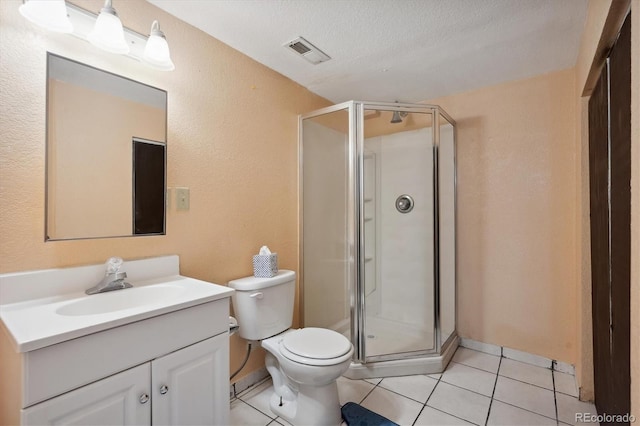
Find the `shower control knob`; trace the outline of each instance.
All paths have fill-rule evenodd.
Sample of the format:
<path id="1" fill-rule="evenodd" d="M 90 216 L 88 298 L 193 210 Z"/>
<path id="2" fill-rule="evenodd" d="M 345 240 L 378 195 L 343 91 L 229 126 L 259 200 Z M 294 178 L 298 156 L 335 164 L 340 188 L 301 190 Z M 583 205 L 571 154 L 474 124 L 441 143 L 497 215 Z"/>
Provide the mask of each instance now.
<path id="1" fill-rule="evenodd" d="M 395 205 L 397 210 L 401 213 L 408 213 L 413 209 L 414 205 L 414 201 L 412 197 L 406 194 L 403 194 L 396 199 Z"/>

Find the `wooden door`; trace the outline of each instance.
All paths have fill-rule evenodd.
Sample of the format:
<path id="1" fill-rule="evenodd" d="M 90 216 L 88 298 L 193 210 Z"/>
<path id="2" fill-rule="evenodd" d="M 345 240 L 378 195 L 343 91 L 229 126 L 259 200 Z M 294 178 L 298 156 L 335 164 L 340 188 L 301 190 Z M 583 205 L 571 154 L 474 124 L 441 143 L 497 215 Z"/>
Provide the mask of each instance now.
<path id="1" fill-rule="evenodd" d="M 631 81 L 631 24 L 629 15 L 625 20 L 618 39 L 611 52 L 589 102 L 589 132 L 592 276 L 592 301 L 595 394 L 597 411 L 602 414 L 626 414 L 630 412 L 630 241 L 631 113 L 630 109 Z"/>

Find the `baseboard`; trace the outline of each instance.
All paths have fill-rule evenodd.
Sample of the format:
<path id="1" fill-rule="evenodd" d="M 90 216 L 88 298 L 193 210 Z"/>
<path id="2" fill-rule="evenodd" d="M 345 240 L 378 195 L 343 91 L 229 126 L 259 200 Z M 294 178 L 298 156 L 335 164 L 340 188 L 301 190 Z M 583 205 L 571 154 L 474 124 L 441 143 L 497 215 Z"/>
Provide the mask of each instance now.
<path id="1" fill-rule="evenodd" d="M 460 338 L 460 346 L 482 352 L 515 360 L 521 362 L 545 368 L 564 373 L 570 374 L 575 376 L 575 366 L 565 362 L 554 360 L 541 356 L 522 351 L 517 350 L 506 347 L 477 341 L 467 338 Z"/>
<path id="2" fill-rule="evenodd" d="M 269 374 L 265 367 L 263 367 L 247 375 L 235 382 L 230 385 L 230 398 L 235 398 L 238 394 L 251 387 L 263 381 Z"/>

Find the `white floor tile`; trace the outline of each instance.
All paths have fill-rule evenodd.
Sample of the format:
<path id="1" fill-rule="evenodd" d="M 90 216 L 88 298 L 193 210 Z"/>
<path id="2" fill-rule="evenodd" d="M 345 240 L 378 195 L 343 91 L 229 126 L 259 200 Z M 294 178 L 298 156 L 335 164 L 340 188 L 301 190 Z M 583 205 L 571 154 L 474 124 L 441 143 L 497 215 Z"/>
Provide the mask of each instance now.
<path id="1" fill-rule="evenodd" d="M 365 381 L 370 383 L 376 385 L 383 379 L 381 378 L 371 378 L 369 379 L 364 379 Z"/>
<path id="2" fill-rule="evenodd" d="M 554 396 L 554 392 L 549 390 L 501 376 L 498 376 L 496 387 L 494 394 L 494 399 L 552 418 L 556 419 L 556 414 Z"/>
<path id="3" fill-rule="evenodd" d="M 293 426 L 293 425 L 282 418 L 281 417 L 278 417 L 273 421 L 277 423 L 273 423 L 275 424 L 273 425 L 278 424 L 285 426 Z"/>
<path id="4" fill-rule="evenodd" d="M 341 376 L 337 381 L 340 405 L 343 405 L 347 402 L 361 403 L 365 396 L 376 386 L 365 380 L 352 380 Z"/>
<path id="5" fill-rule="evenodd" d="M 452 361 L 487 371 L 491 373 L 497 373 L 501 357 L 477 351 L 461 347 L 459 347 L 454 355 Z"/>
<path id="6" fill-rule="evenodd" d="M 264 426 L 270 423 L 272 419 L 244 402 L 237 399 L 231 402 L 230 413 L 230 426 Z"/>
<path id="7" fill-rule="evenodd" d="M 277 416 L 270 410 L 270 398 L 274 391 L 271 380 L 269 380 L 255 387 L 250 389 L 245 393 L 239 395 L 238 398 L 272 418 Z"/>
<path id="8" fill-rule="evenodd" d="M 555 371 L 553 373 L 554 377 L 554 381 L 555 387 L 556 392 L 560 392 L 571 396 L 578 397 L 578 393 L 576 381 L 575 377 L 572 375 Z"/>
<path id="9" fill-rule="evenodd" d="M 457 417 L 471 422 L 477 424 L 484 424 L 489 408 L 490 402 L 490 398 L 449 384 L 440 380 L 433 393 L 427 402 L 427 405 Z"/>
<path id="10" fill-rule="evenodd" d="M 545 388 L 554 391 L 553 385 L 552 370 L 509 359 L 504 358 L 501 363 L 500 368 L 499 375 L 507 377 L 524 382 Z"/>
<path id="11" fill-rule="evenodd" d="M 422 404 L 377 386 L 365 399 L 361 405 L 366 408 L 379 414 L 400 425 L 411 425 L 418 416 L 423 406 Z"/>
<path id="12" fill-rule="evenodd" d="M 441 380 L 448 383 L 491 397 L 493 393 L 496 378 L 495 374 L 465 365 L 452 362 L 443 374 Z"/>
<path id="13" fill-rule="evenodd" d="M 384 388 L 395 392 L 420 402 L 423 404 L 425 403 L 438 382 L 433 379 L 423 375 L 412 375 L 414 376 L 389 377 L 382 380 L 379 385 Z"/>
<path id="14" fill-rule="evenodd" d="M 492 403 L 487 426 L 495 426 L 499 425 L 510 426 L 522 425 L 526 426 L 535 425 L 547 425 L 552 426 L 556 425 L 556 420 L 542 416 L 523 409 L 494 400 Z"/>
<path id="15" fill-rule="evenodd" d="M 593 403 L 583 402 L 574 397 L 566 395 L 560 393 L 556 393 L 556 399 L 558 411 L 558 420 L 571 425 L 587 424 L 586 423 L 577 421 L 576 414 L 587 413 L 593 415 L 597 415 L 597 411 Z"/>
<path id="16" fill-rule="evenodd" d="M 427 376 L 433 379 L 438 380 L 441 378 L 442 374 L 440 373 L 437 373 L 433 374 L 428 374 Z"/>
<path id="17" fill-rule="evenodd" d="M 430 407 L 426 406 L 423 410 L 418 418 L 414 424 L 416 426 L 435 426 L 458 425 L 471 425 L 473 424 Z"/>

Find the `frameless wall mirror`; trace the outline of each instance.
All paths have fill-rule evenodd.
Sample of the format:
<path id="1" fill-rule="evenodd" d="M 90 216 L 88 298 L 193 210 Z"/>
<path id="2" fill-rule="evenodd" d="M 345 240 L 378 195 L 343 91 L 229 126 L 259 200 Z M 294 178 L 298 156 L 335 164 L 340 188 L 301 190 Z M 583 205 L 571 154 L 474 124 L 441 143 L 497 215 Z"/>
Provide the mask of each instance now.
<path id="1" fill-rule="evenodd" d="M 167 92 L 159 89 L 49 53 L 47 59 L 47 151 L 45 240 L 59 240 L 165 234 Z"/>

